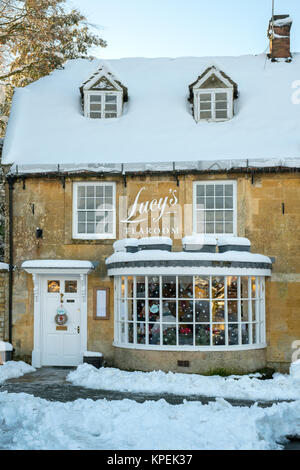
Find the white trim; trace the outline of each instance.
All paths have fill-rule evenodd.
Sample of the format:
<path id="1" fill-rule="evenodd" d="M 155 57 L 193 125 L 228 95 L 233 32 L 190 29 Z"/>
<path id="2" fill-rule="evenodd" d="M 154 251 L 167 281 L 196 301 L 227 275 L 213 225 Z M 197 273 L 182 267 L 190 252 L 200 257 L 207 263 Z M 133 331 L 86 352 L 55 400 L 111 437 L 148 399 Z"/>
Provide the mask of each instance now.
<path id="1" fill-rule="evenodd" d="M 219 69 L 214 66 L 212 66 L 212 68 L 194 85 L 193 90 L 193 91 L 197 91 L 201 86 L 210 76 L 215 75 L 218 77 L 221 82 L 225 84 L 228 88 L 232 88 L 233 90 L 233 86 L 231 82 L 222 75 Z"/>
<path id="2" fill-rule="evenodd" d="M 231 88 L 221 88 L 194 90 L 194 117 L 196 122 L 203 121 L 225 121 L 233 118 L 233 87 Z M 227 118 L 217 118 L 216 115 L 216 103 L 215 105 L 216 99 L 216 93 L 227 93 Z M 211 110 L 212 118 L 200 118 L 200 94 L 211 94 Z M 205 113 L 205 110 L 201 111 Z"/>
<path id="3" fill-rule="evenodd" d="M 108 70 L 104 70 L 105 66 L 101 66 L 104 68 L 102 68 L 97 72 L 89 79 L 88 79 L 83 87 L 83 92 L 89 91 L 91 87 L 93 87 L 96 82 L 101 80 L 102 77 L 105 77 L 117 90 L 123 92 L 122 87 L 118 84 L 116 80 L 113 76 Z"/>
<path id="4" fill-rule="evenodd" d="M 149 350 L 174 351 L 178 352 L 191 351 L 201 351 L 205 352 L 218 351 L 234 351 L 251 350 L 262 349 L 267 347 L 266 343 L 257 344 L 253 345 L 243 345 L 221 346 L 183 346 L 167 346 L 150 345 L 134 344 L 128 343 L 124 344 L 114 341 L 112 346 L 126 349 Z"/>
<path id="5" fill-rule="evenodd" d="M 73 182 L 73 201 L 72 206 L 73 210 L 72 219 L 72 238 L 77 239 L 87 240 L 106 239 L 116 239 L 116 182 L 96 182 Z M 112 233 L 84 234 L 78 233 L 78 222 L 77 199 L 77 192 L 79 186 L 112 186 L 112 190 L 113 208 L 108 211 L 113 213 L 113 229 Z"/>
<path id="6" fill-rule="evenodd" d="M 105 110 L 105 95 L 114 95 L 117 97 L 116 104 L 117 109 L 116 112 L 116 118 L 118 118 L 122 115 L 123 95 L 123 91 L 109 91 L 89 90 L 84 92 L 84 113 L 85 117 L 90 118 L 90 113 L 91 113 L 90 106 L 90 95 L 97 95 L 101 96 L 101 118 L 98 119 L 112 119 L 110 118 L 106 118 L 105 114 L 109 112 Z M 113 111 L 110 112 L 113 113 Z"/>
<path id="7" fill-rule="evenodd" d="M 209 275 L 209 292 L 207 297 L 198 297 L 195 288 L 195 278 L 193 278 L 193 296 L 180 297 L 178 292 L 181 273 L 176 275 L 176 297 L 163 297 L 162 284 L 163 280 L 161 274 L 159 277 L 160 293 L 159 297 L 149 298 L 148 284 L 149 280 L 147 276 L 144 277 L 145 292 L 143 296 L 138 296 L 135 288 L 132 296 L 128 295 L 127 284 L 129 273 L 122 278 L 121 276 L 115 278 L 115 301 L 114 346 L 122 348 L 179 351 L 221 351 L 258 349 L 266 347 L 265 332 L 266 325 L 264 316 L 265 292 L 263 288 L 254 290 L 254 297 L 252 289 L 252 276 L 248 276 L 247 283 L 248 287 L 246 296 L 241 297 L 241 277 L 236 275 L 236 297 L 228 294 L 227 290 L 228 276 L 224 275 L 224 296 L 215 297 L 212 288 L 213 277 Z M 160 326 L 160 344 L 149 344 L 149 310 L 148 305 L 150 299 L 160 304 L 159 313 L 159 318 L 153 319 L 150 322 Z M 178 310 L 180 301 L 193 301 L 193 321 L 179 321 Z M 180 325 L 193 326 L 193 345 L 180 345 L 178 338 Z M 209 327 L 210 335 L 210 345 L 196 346 L 196 326 Z M 209 317 L 202 321 L 196 320 L 195 309 L 198 301 L 208 302 L 209 308 Z M 162 333 L 164 327 L 171 327 L 176 329 L 176 345 L 163 345 Z M 176 318 L 173 308 L 172 312 L 173 320 L 168 319 L 162 320 L 163 310 L 162 305 L 163 299 L 168 302 L 176 302 Z M 219 325 L 224 325 L 224 345 L 214 345 L 213 337 L 213 330 Z M 224 320 L 212 317 L 212 307 L 214 302 L 224 302 Z M 138 343 L 134 330 L 140 322 L 145 332 L 143 332 L 145 344 Z M 230 345 L 229 328 L 236 324 L 238 344 Z M 139 319 L 136 314 L 136 306 L 139 301 L 143 301 L 145 305 L 144 319 Z M 229 318 L 228 305 L 236 301 L 236 320 Z M 248 316 L 242 321 L 241 314 L 241 306 L 244 302 L 248 305 Z M 128 302 L 132 302 L 134 315 L 129 322 L 127 313 Z M 243 344 L 242 332 L 243 324 L 247 332 L 247 344 Z M 254 337 L 259 342 L 253 344 L 252 332 L 254 327 L 259 336 Z M 255 277 L 256 286 L 264 284 L 264 278 Z M 256 319 L 253 319 L 251 306 L 255 302 Z M 129 324 L 133 333 L 133 342 L 129 342 Z M 121 316 L 121 305 L 125 306 L 125 315 Z M 136 285 L 136 278 L 133 278 L 134 285 Z M 126 288 L 122 290 L 123 283 Z"/>
<path id="8" fill-rule="evenodd" d="M 53 275 L 62 276 L 70 274 L 70 272 L 67 273 L 63 270 L 53 270 L 43 273 L 33 274 L 34 290 L 34 347 L 32 353 L 32 366 L 38 368 L 42 366 L 42 350 L 41 343 L 43 336 L 42 312 L 43 308 L 43 302 L 42 287 L 46 278 Z M 81 309 L 80 354 L 81 358 L 83 358 L 84 351 L 87 351 L 87 308 L 86 295 L 82 294 L 83 292 L 87 293 L 87 273 L 83 273 L 79 274 L 78 271 L 72 273 L 72 275 L 78 277 L 81 281 Z M 25 271 L 29 272 L 31 271 L 27 270 Z"/>
<path id="9" fill-rule="evenodd" d="M 194 234 L 198 234 L 201 232 L 197 232 L 196 203 L 196 191 L 197 185 L 216 185 L 214 184 L 232 185 L 233 187 L 233 233 L 208 233 L 213 235 L 217 238 L 225 235 L 229 236 L 230 235 L 237 236 L 237 180 L 198 180 L 193 182 L 193 230 Z M 204 213 L 205 212 L 210 209 L 204 209 Z M 212 209 L 210 210 L 214 211 L 217 209 Z M 219 209 L 222 210 L 227 210 L 225 209 Z"/>
<path id="10" fill-rule="evenodd" d="M 176 275 L 180 270 L 180 274 L 185 275 L 198 275 L 200 271 L 202 275 L 224 275 L 261 276 L 267 276 L 267 277 L 272 275 L 271 269 L 238 268 L 232 267 L 233 268 L 223 267 L 181 267 L 136 267 L 112 268 L 108 268 L 108 276 L 129 275 Z"/>

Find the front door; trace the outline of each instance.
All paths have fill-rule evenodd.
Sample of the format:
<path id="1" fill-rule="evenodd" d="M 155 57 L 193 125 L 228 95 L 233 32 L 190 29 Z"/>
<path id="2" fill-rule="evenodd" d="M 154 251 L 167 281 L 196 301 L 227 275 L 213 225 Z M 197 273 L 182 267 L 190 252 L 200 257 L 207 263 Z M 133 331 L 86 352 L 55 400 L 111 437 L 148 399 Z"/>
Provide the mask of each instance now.
<path id="1" fill-rule="evenodd" d="M 82 321 L 81 308 L 81 281 L 79 276 L 58 276 L 54 275 L 53 277 L 46 277 L 42 283 L 43 300 L 42 303 L 42 352 L 41 365 L 56 366 L 76 366 L 82 362 L 82 358 L 80 353 Z"/>

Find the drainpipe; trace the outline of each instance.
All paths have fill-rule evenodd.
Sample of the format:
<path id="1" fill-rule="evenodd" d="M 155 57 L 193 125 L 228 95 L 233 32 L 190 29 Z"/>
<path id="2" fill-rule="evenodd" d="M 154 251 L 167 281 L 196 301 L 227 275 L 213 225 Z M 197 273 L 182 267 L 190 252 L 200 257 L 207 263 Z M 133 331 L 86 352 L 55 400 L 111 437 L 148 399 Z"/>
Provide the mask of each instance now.
<path id="1" fill-rule="evenodd" d="M 12 314 L 13 292 L 13 234 L 13 198 L 14 180 L 11 178 L 8 179 L 9 191 L 9 290 L 8 309 L 9 307 L 8 316 L 8 323 L 9 343 L 13 344 L 12 343 Z"/>

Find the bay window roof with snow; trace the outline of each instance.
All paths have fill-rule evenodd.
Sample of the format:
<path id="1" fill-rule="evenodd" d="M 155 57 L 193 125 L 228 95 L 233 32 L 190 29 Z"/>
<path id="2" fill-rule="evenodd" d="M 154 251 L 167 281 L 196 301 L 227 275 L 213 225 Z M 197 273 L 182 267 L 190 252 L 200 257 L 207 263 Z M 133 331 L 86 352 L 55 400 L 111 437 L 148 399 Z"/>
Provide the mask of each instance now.
<path id="1" fill-rule="evenodd" d="M 300 166 L 299 154 L 300 140 L 299 108 L 296 104 L 299 91 L 296 80 L 300 66 L 300 55 L 295 52 L 291 63 L 269 61 L 264 54 L 234 57 L 196 58 L 190 57 L 173 59 L 165 58 L 150 59 L 140 58 L 117 59 L 108 61 L 79 59 L 68 61 L 61 70 L 56 70 L 28 86 L 15 90 L 3 151 L 2 164 L 14 164 L 11 171 L 18 165 L 18 172 L 57 171 L 58 163 L 61 171 L 70 171 L 74 168 L 94 168 L 98 171 L 120 172 L 125 171 L 171 171 L 178 169 L 191 170 L 222 169 L 281 166 L 296 167 Z M 197 98 L 198 108 L 194 107 L 194 116 L 201 121 L 195 123 L 188 98 L 195 104 Z M 233 101 L 236 110 L 233 115 Z"/>

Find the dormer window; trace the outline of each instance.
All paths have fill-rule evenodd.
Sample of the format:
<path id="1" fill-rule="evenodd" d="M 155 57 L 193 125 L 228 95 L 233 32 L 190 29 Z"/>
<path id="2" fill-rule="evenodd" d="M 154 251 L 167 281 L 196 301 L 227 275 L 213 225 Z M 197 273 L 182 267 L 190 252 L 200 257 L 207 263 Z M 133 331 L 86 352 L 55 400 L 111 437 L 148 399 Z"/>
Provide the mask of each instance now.
<path id="1" fill-rule="evenodd" d="M 122 85 L 120 81 L 118 81 L 106 67 L 102 66 L 90 79 L 83 83 L 80 89 L 82 98 L 85 116 L 92 119 L 99 119 L 116 118 L 122 116 L 123 105 L 128 99 L 128 95 L 127 88 Z"/>
<path id="2" fill-rule="evenodd" d="M 226 75 L 215 67 L 211 67 L 204 72 L 195 82 L 190 85 L 190 95 L 189 99 L 192 104 L 193 112 L 196 122 L 201 121 L 224 121 L 232 118 L 234 109 L 233 104 L 233 100 L 238 96 L 237 85 Z"/>
<path id="3" fill-rule="evenodd" d="M 122 95 L 117 93 L 113 94 L 102 92 L 94 93 L 96 92 L 92 92 L 87 95 L 87 99 L 88 103 L 87 105 L 88 109 L 87 116 L 94 119 L 107 118 L 115 118 L 120 116 L 122 111 Z"/>

